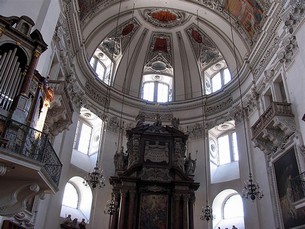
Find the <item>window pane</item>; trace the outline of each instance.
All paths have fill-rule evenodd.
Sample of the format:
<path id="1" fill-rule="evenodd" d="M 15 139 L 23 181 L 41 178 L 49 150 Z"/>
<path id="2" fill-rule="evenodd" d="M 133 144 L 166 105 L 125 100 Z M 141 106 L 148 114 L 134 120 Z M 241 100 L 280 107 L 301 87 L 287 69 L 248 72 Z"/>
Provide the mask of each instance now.
<path id="1" fill-rule="evenodd" d="M 212 91 L 214 92 L 220 89 L 221 89 L 222 86 L 221 81 L 221 76 L 220 72 L 216 74 L 212 79 Z"/>
<path id="2" fill-rule="evenodd" d="M 230 71 L 227 69 L 229 68 L 223 70 L 225 71 L 223 71 L 224 77 L 224 84 L 227 84 L 231 79 Z"/>
<path id="3" fill-rule="evenodd" d="M 83 122 L 81 129 L 80 138 L 79 136 L 78 150 L 83 153 L 87 154 L 89 149 L 91 136 L 92 128 L 86 124 L 84 123 Z"/>
<path id="4" fill-rule="evenodd" d="M 218 138 L 219 156 L 219 164 L 221 165 L 226 164 L 231 162 L 230 152 L 229 137 L 228 135 L 221 136 L 223 137 Z"/>
<path id="5" fill-rule="evenodd" d="M 93 69 L 95 69 L 95 65 L 97 60 L 95 57 L 92 57 L 90 60 L 90 65 L 91 65 Z"/>
<path id="6" fill-rule="evenodd" d="M 160 83 L 158 83 L 157 101 L 158 102 L 168 102 L 168 85 Z"/>
<path id="7" fill-rule="evenodd" d="M 72 208 L 77 208 L 78 200 L 78 194 L 76 189 L 75 188 L 71 183 L 67 183 L 65 187 L 64 196 L 63 195 L 63 200 L 62 204 Z"/>
<path id="8" fill-rule="evenodd" d="M 143 90 L 143 98 L 144 100 L 153 101 L 154 99 L 154 82 L 146 82 L 148 83 L 144 83 Z"/>
<path id="9" fill-rule="evenodd" d="M 242 200 L 240 196 L 240 195 L 237 194 L 232 196 L 225 202 L 224 209 L 224 219 L 234 218 L 238 217 L 242 217 L 244 216 Z"/>
<path id="10" fill-rule="evenodd" d="M 97 63 L 96 72 L 98 76 L 101 80 L 104 80 L 105 68 L 100 62 Z"/>
<path id="11" fill-rule="evenodd" d="M 237 137 L 235 131 L 232 135 L 232 141 L 233 155 L 233 159 L 234 161 L 238 161 L 239 160 L 239 156 L 237 142 Z"/>

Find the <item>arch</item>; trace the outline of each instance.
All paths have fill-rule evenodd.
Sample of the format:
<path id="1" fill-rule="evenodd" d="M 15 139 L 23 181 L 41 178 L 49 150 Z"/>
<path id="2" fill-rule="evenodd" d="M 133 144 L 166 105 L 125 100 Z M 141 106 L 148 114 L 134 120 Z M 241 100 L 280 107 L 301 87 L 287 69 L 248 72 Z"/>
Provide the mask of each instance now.
<path id="1" fill-rule="evenodd" d="M 235 226 L 239 229 L 243 229 L 244 227 L 243 201 L 240 195 L 236 190 L 230 189 L 226 189 L 221 192 L 215 197 L 212 205 L 213 211 L 215 217 L 213 220 L 213 228 L 231 228 Z"/>
<path id="2" fill-rule="evenodd" d="M 90 218 L 92 202 L 93 195 L 92 194 L 92 190 L 88 187 L 83 184 L 84 180 L 84 179 L 78 176 L 74 176 L 67 182 L 63 197 L 61 211 L 60 215 L 62 218 L 66 218 L 69 214 L 71 215 L 73 219 L 76 218 L 80 221 L 84 218 L 86 222 L 88 222 Z M 69 200 L 70 199 L 65 199 L 66 197 L 70 197 L 72 196 L 74 197 Z M 67 192 L 71 191 L 72 189 L 72 192 L 68 193 Z M 69 203 L 70 200 L 70 205 Z"/>

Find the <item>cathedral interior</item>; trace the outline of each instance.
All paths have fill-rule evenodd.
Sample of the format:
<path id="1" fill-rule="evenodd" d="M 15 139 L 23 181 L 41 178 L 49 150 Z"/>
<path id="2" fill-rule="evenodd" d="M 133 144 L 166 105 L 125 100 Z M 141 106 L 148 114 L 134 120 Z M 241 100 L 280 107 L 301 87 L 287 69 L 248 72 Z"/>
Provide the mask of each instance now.
<path id="1" fill-rule="evenodd" d="M 55 229 L 59 228 L 102 229 L 299 229 L 305 228 L 305 51 L 305 0 L 44 0 L 0 0 L 0 228 L 5 229 Z"/>

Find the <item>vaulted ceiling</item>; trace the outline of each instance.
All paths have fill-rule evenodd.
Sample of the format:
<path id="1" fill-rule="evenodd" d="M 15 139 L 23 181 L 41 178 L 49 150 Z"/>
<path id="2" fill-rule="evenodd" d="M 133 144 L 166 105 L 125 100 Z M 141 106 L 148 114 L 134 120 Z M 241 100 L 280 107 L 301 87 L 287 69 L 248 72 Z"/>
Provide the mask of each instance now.
<path id="1" fill-rule="evenodd" d="M 250 55 L 261 33 L 261 29 L 267 19 L 266 15 L 271 4 L 268 0 L 261 1 L 249 0 L 202 0 L 198 1 L 170 0 L 133 1 L 125 0 L 107 0 L 78 0 L 79 13 L 78 17 L 82 39 L 86 49 L 88 60 L 92 56 L 97 48 L 101 50 L 113 59 L 115 63 L 115 79 L 113 85 L 115 89 L 121 90 L 130 96 L 139 97 L 141 90 L 141 83 L 143 74 L 155 73 L 173 76 L 174 82 L 173 101 L 180 101 L 195 98 L 202 95 L 201 78 L 202 72 L 208 69 L 217 71 L 219 61 L 224 59 L 223 63 L 228 66 L 233 76 L 236 68 L 236 64 L 241 65 L 245 58 Z"/>

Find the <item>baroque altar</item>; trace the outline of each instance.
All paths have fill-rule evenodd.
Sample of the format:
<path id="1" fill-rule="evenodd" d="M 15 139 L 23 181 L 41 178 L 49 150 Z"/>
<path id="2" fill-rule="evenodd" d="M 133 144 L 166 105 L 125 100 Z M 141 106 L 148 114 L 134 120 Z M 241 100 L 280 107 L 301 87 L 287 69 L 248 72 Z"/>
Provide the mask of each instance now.
<path id="1" fill-rule="evenodd" d="M 116 171 L 115 176 L 110 177 L 110 182 L 113 187 L 113 197 L 117 205 L 117 209 L 110 218 L 110 229 L 194 229 L 193 214 L 195 192 L 200 185 L 193 180 L 196 161 L 191 159 L 190 155 L 186 157 L 186 143 L 188 136 L 179 130 L 177 126 L 163 126 L 160 120 L 156 122 L 150 125 L 140 121 L 135 128 L 127 131 L 127 151 L 123 153 L 123 149 L 115 154 L 114 158 Z"/>

